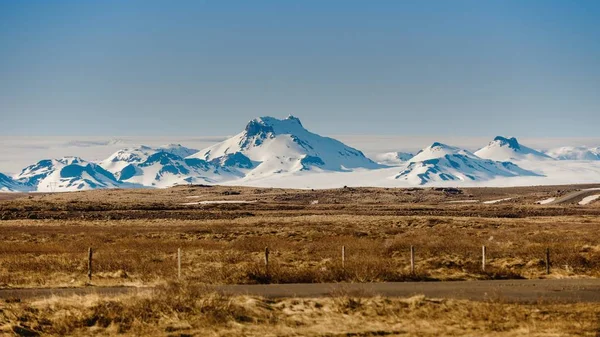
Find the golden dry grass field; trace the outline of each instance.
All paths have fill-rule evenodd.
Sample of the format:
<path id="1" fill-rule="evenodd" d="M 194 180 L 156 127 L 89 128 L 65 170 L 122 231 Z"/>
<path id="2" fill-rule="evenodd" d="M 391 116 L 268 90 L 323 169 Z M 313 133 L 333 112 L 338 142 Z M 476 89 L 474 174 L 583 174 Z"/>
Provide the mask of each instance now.
<path id="1" fill-rule="evenodd" d="M 600 269 L 600 202 L 582 206 L 575 203 L 549 206 L 535 204 L 538 200 L 567 194 L 583 187 L 579 186 L 467 189 L 461 190 L 352 188 L 316 191 L 222 187 L 183 186 L 164 190 L 110 190 L 70 193 L 19 195 L 16 199 L 0 201 L 0 287 L 43 287 L 84 285 L 87 281 L 87 248 L 94 248 L 93 285 L 157 284 L 177 277 L 176 255 L 178 247 L 182 249 L 182 277 L 200 283 L 278 283 L 346 281 L 357 282 L 417 280 L 441 280 L 560 277 L 598 277 Z M 415 246 L 416 256 L 415 275 L 409 272 L 410 245 Z M 545 248 L 551 251 L 552 274 L 545 275 Z M 265 246 L 271 250 L 269 275 L 265 273 L 263 254 Z M 481 245 L 487 246 L 487 269 L 481 272 Z M 201 204 L 208 201 L 245 201 L 249 203 Z M 346 266 L 341 268 L 341 246 L 346 246 Z M 508 199 L 501 202 L 486 205 L 480 201 Z"/>
<path id="2" fill-rule="evenodd" d="M 146 294 L 130 295 L 107 299 L 92 295 L 77 297 L 40 299 L 29 302 L 13 302 L 0 303 L 0 334 L 26 336 L 110 336 L 114 335 L 137 336 L 400 336 L 597 336 L 600 331 L 600 307 L 596 304 L 559 304 L 553 303 L 515 304 L 498 301 L 482 302 L 448 299 L 435 299 L 418 296 L 407 298 L 391 298 L 363 296 L 355 294 L 335 293 L 323 298 L 293 298 L 273 299 L 245 296 L 227 296 L 206 292 L 200 287 L 194 287 L 184 284 L 168 284 Z"/>
<path id="3" fill-rule="evenodd" d="M 105 190 L 71 193 L 2 195 L 0 202 L 0 288 L 37 287 L 74 287 L 87 285 L 87 247 L 94 247 L 92 285 L 163 286 L 177 278 L 177 249 L 182 248 L 182 281 L 186 284 L 221 284 L 406 281 L 411 280 L 457 280 L 523 278 L 579 278 L 600 276 L 600 201 L 582 206 L 576 200 L 557 205 L 540 205 L 535 202 L 552 197 L 560 197 L 592 185 L 513 188 L 417 189 L 347 188 L 328 190 L 295 190 L 229 187 L 186 186 L 157 190 Z M 152 295 L 104 299 L 91 297 L 30 302 L 3 303 L 0 307 L 0 325 L 12 332 L 16 321 L 52 335 L 113 334 L 120 331 L 131 334 L 214 335 L 298 335 L 357 336 L 382 335 L 525 335 L 556 336 L 580 334 L 594 336 L 598 330 L 598 305 L 554 304 L 525 305 L 448 300 L 331 297 L 319 299 L 288 299 L 274 300 L 206 294 L 189 300 L 189 288 L 172 287 Z M 410 272 L 410 245 L 416 248 L 415 274 Z M 481 271 L 481 245 L 487 246 L 487 268 Z M 546 276 L 545 251 L 551 251 L 551 274 Z M 265 246 L 270 248 L 270 265 L 267 273 L 263 260 Z M 346 246 L 346 266 L 341 264 L 341 246 Z M 166 298 L 181 298 L 184 303 L 166 302 Z"/>

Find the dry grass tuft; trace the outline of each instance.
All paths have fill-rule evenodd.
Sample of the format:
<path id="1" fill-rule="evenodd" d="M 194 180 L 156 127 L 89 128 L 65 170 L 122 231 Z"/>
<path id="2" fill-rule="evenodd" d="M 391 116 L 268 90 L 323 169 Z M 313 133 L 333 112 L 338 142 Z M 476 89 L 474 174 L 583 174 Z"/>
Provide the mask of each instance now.
<path id="1" fill-rule="evenodd" d="M 72 298 L 63 302 L 60 298 L 31 304 L 7 304 L 7 312 L 13 314 L 14 321 L 18 322 L 18 326 L 44 334 L 59 335 L 69 335 L 81 330 L 104 330 L 119 334 L 131 332 L 136 333 L 150 327 L 162 325 L 172 321 L 181 327 L 183 322 L 193 321 L 195 325 L 201 326 L 220 325 L 230 322 L 247 323 L 261 323 L 265 318 L 257 316 L 240 303 L 227 296 L 215 293 L 210 293 L 199 287 L 192 287 L 187 284 L 173 284 L 157 287 L 151 294 L 117 299 L 103 299 L 96 296 Z M 174 330 L 173 326 L 167 324 L 166 330 Z"/>
<path id="2" fill-rule="evenodd" d="M 230 297 L 205 291 L 202 287 L 194 287 L 187 284 L 173 283 L 147 294 L 132 295 L 109 299 L 93 296 L 49 299 L 30 303 L 0 303 L 0 333 L 11 333 L 71 336 L 122 334 L 152 336 L 177 335 L 237 335 L 257 336 L 272 335 L 333 336 L 340 335 L 351 336 L 401 335 L 436 336 L 483 335 L 506 336 L 524 335 L 535 336 L 550 336 L 595 335 L 600 327 L 600 308 L 594 304 L 559 304 L 543 303 L 528 305 L 504 303 L 500 301 L 480 302 L 432 299 L 421 296 L 406 298 L 392 298 L 340 292 L 324 298 L 267 299 L 243 296 Z"/>

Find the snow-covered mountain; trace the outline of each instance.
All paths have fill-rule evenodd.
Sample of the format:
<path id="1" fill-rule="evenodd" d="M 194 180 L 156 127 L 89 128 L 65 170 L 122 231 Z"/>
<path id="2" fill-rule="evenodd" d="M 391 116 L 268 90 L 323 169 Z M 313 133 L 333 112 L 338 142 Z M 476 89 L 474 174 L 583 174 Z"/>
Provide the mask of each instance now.
<path id="1" fill-rule="evenodd" d="M 30 191 L 32 188 L 29 186 L 20 183 L 16 181 L 12 178 L 8 176 L 1 173 L 0 174 L 0 192 L 21 192 Z"/>
<path id="2" fill-rule="evenodd" d="M 546 154 L 554 158 L 561 160 L 600 160 L 600 147 L 587 147 L 583 146 L 577 147 L 571 147 L 567 146 L 553 149 L 546 151 Z"/>
<path id="3" fill-rule="evenodd" d="M 121 179 L 122 172 L 127 166 L 142 163 L 148 159 L 153 154 L 157 152 L 155 149 L 147 146 L 142 145 L 138 147 L 121 149 L 99 163 L 104 169 L 114 174 L 117 179 Z"/>
<path id="4" fill-rule="evenodd" d="M 171 144 L 156 148 L 143 145 L 131 148 L 122 149 L 116 152 L 100 163 L 103 168 L 113 173 L 118 178 L 120 178 L 120 171 L 130 164 L 139 164 L 145 162 L 150 156 L 155 154 L 158 152 L 163 152 L 184 158 L 199 151 L 197 150 L 188 148 L 178 144 Z"/>
<path id="5" fill-rule="evenodd" d="M 169 153 L 184 158 L 192 155 L 198 152 L 200 150 L 185 147 L 180 144 L 168 144 L 157 148 L 157 150 Z"/>
<path id="6" fill-rule="evenodd" d="M 104 157 L 107 153 L 114 152 L 110 157 L 98 162 L 89 162 L 77 157 L 43 160 L 22 170 L 17 176 L 0 175 L 0 191 L 71 191 L 101 188 L 155 187 L 162 188 L 182 184 L 208 184 L 302 188 L 337 188 L 343 186 L 407 187 L 417 185 L 444 186 L 514 186 L 587 183 L 597 183 L 600 179 L 600 147 L 565 147 L 553 149 L 543 153 L 522 145 L 514 138 L 497 137 L 485 147 L 473 153 L 463 149 L 436 142 L 414 155 L 404 152 L 382 152 L 381 148 L 390 148 L 389 138 L 378 144 L 380 151 L 371 144 L 367 148 L 374 161 L 368 158 L 360 151 L 334 139 L 318 135 L 305 129 L 298 118 L 290 116 L 282 120 L 271 117 L 262 117 L 251 120 L 242 132 L 224 141 L 222 137 L 199 137 L 200 141 L 192 144 L 198 148 L 214 144 L 199 151 L 176 144 L 157 146 L 163 142 L 179 142 L 174 138 L 148 139 L 144 142 L 153 146 L 139 146 L 137 138 L 108 141 L 102 139 L 66 141 L 60 140 L 60 152 L 34 152 L 36 159 L 81 151 L 81 155 L 93 158 Z M 6 163 L 14 161 L 14 156 L 0 160 L 7 172 L 15 172 L 19 167 L 6 168 Z M 396 141 L 397 150 L 415 148 L 404 141 Z M 13 142 L 14 153 L 22 151 L 19 142 Z"/>
<path id="7" fill-rule="evenodd" d="M 409 159 L 409 162 L 422 162 L 427 160 L 440 158 L 448 155 L 451 156 L 457 155 L 461 155 L 469 157 L 476 157 L 474 154 L 464 149 L 447 145 L 439 142 L 434 142 L 433 144 L 419 151 L 416 155 Z"/>
<path id="8" fill-rule="evenodd" d="M 88 162 L 78 157 L 65 157 L 58 159 L 48 159 L 29 166 L 22 170 L 15 180 L 24 185 L 30 186 L 35 190 L 42 192 L 90 190 L 90 189 L 103 188 L 133 187 L 118 181 L 111 173 L 105 170 L 97 164 Z"/>
<path id="9" fill-rule="evenodd" d="M 247 179 L 283 173 L 295 173 L 303 171 L 349 171 L 356 168 L 374 169 L 381 166 L 366 157 L 362 152 L 346 145 L 334 139 L 315 134 L 305 129 L 298 118 L 290 116 L 282 120 L 271 117 L 262 117 L 251 120 L 242 132 L 231 138 L 200 151 L 187 158 L 196 158 L 219 163 L 226 166 L 233 165 L 246 174 Z"/>
<path id="10" fill-rule="evenodd" d="M 423 185 L 429 183 L 436 183 L 448 181 L 481 181 L 493 179 L 499 177 L 536 176 L 539 174 L 525 170 L 510 162 L 502 162 L 483 159 L 466 150 L 436 142 L 430 146 L 422 150 L 409 160 L 409 163 L 404 170 L 397 174 L 394 178 L 399 180 L 403 180 L 413 185 Z"/>
<path id="11" fill-rule="evenodd" d="M 242 175 L 234 169 L 222 168 L 214 163 L 210 163 L 202 159 L 192 158 L 187 159 L 183 157 L 197 152 L 197 150 L 189 149 L 178 144 L 155 148 L 144 146 L 123 149 L 118 151 L 100 163 L 102 167 L 113 174 L 120 181 L 139 184 L 154 187 L 167 187 L 179 184 L 187 184 L 214 183 L 238 178 Z"/>
<path id="12" fill-rule="evenodd" d="M 549 160 L 554 159 L 549 156 L 541 152 L 519 144 L 516 138 L 506 138 L 498 135 L 494 140 L 484 147 L 475 152 L 478 157 L 488 159 L 499 161 L 526 160 Z"/>
<path id="13" fill-rule="evenodd" d="M 372 158 L 378 163 L 384 165 L 392 166 L 396 166 L 406 162 L 411 159 L 414 155 L 410 153 L 404 152 L 387 152 L 385 153 L 381 153 L 375 154 Z"/>

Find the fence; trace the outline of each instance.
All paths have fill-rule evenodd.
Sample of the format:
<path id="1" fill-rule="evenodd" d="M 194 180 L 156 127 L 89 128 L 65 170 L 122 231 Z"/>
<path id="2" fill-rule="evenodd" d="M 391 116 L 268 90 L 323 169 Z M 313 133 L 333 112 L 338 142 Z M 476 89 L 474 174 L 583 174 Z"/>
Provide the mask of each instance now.
<path id="1" fill-rule="evenodd" d="M 88 270 L 87 275 L 89 282 L 91 282 L 93 272 L 92 268 L 93 264 L 93 248 L 89 246 L 88 251 L 88 262 L 87 260 Z M 177 279 L 182 279 L 182 271 L 181 267 L 182 263 L 182 249 L 178 247 L 177 252 L 176 267 L 177 275 Z M 269 275 L 270 271 L 270 251 L 269 247 L 265 247 L 264 252 L 264 270 L 266 275 Z M 411 274 L 415 274 L 415 268 L 416 251 L 414 246 L 410 246 L 410 270 Z M 483 244 L 481 251 L 481 271 L 486 272 L 487 252 L 487 247 Z M 548 276 L 551 272 L 550 249 L 546 247 L 545 254 L 545 271 Z M 346 246 L 341 246 L 341 264 L 342 268 L 346 268 Z"/>

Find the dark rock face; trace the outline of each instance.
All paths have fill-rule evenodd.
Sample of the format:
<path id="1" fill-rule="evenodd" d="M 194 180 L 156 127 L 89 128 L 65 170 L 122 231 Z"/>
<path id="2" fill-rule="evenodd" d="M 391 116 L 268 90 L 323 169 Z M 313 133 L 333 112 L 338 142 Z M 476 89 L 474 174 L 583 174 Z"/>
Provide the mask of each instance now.
<path id="1" fill-rule="evenodd" d="M 117 183 L 118 182 L 114 175 L 95 164 L 90 163 L 84 166 L 76 164 L 67 165 L 60 170 L 60 178 L 68 179 L 68 185 L 72 185 L 82 179 L 83 181 L 78 185 L 77 189 L 82 189 L 86 183 L 92 188 L 104 187 L 107 185 L 102 181 L 109 180 L 113 183 Z M 83 173 L 86 173 L 96 181 L 85 178 L 84 177 Z"/>
<path id="2" fill-rule="evenodd" d="M 255 120 L 251 120 L 246 126 L 245 131 L 246 135 L 245 135 L 244 140 L 240 145 L 242 149 L 247 148 L 253 141 L 255 146 L 261 145 L 264 139 L 267 139 L 267 137 L 273 137 L 274 133 L 273 127 L 261 121 Z"/>
<path id="3" fill-rule="evenodd" d="M 494 138 L 494 141 L 498 141 L 502 147 L 508 145 L 508 147 L 514 149 L 514 150 L 518 150 L 520 149 L 520 145 L 515 137 L 510 138 L 506 138 L 501 136 L 498 136 Z"/>
<path id="4" fill-rule="evenodd" d="M 129 179 L 133 177 L 137 174 L 137 170 L 134 164 L 129 164 L 120 171 L 119 176 L 118 178 L 121 180 L 125 180 Z"/>
<path id="5" fill-rule="evenodd" d="M 275 132 L 271 126 L 256 120 L 252 120 L 247 124 L 245 129 L 247 138 L 248 137 L 252 137 L 262 135 Z"/>
<path id="6" fill-rule="evenodd" d="M 301 122 L 300 119 L 292 115 L 290 115 L 285 119 L 288 120 L 293 121 L 300 125 L 302 127 L 303 127 Z"/>
<path id="7" fill-rule="evenodd" d="M 221 165 L 227 167 L 233 167 L 249 169 L 254 167 L 254 165 L 250 159 L 246 156 L 240 152 L 234 152 L 236 153 L 231 153 L 224 156 L 220 158 L 213 160 L 217 165 Z"/>
<path id="8" fill-rule="evenodd" d="M 47 160 L 42 160 L 35 164 L 29 166 L 22 170 L 22 174 L 23 173 L 27 171 L 36 171 L 45 168 L 51 168 L 53 165 L 52 160 L 46 159 Z"/>
<path id="9" fill-rule="evenodd" d="M 61 178 L 74 178 L 79 176 L 83 173 L 84 169 L 82 166 L 78 165 L 68 165 L 61 169 L 60 174 Z"/>
<path id="10" fill-rule="evenodd" d="M 5 175 L 1 173 L 0 174 L 0 182 L 11 183 L 12 183 L 12 179 Z"/>
<path id="11" fill-rule="evenodd" d="M 176 155 L 166 152 L 157 152 L 149 157 L 145 162 L 138 166 L 143 167 L 150 166 L 158 162 L 162 167 L 158 174 L 160 176 L 165 173 L 178 174 L 188 174 L 189 170 L 183 165 L 184 159 Z"/>
<path id="12" fill-rule="evenodd" d="M 201 159 L 195 158 L 188 158 L 184 159 L 185 162 L 188 166 L 206 171 L 209 169 L 209 163 L 206 161 Z"/>
<path id="13" fill-rule="evenodd" d="M 315 156 L 311 156 L 307 155 L 301 159 L 301 163 L 303 167 L 303 169 L 309 169 L 309 167 L 313 165 L 318 166 L 326 165 L 325 164 L 321 158 Z"/>
<path id="14" fill-rule="evenodd" d="M 159 163 L 162 165 L 168 165 L 173 163 L 174 162 L 183 160 L 184 159 L 176 155 L 166 152 L 158 152 L 154 154 L 153 154 L 147 158 L 147 160 L 142 164 L 139 165 L 142 166 L 149 166 L 155 163 Z"/>
<path id="15" fill-rule="evenodd" d="M 27 185 L 25 185 L 4 174 L 0 173 L 0 188 L 1 190 L 4 186 L 10 190 L 15 189 L 26 188 Z"/>
<path id="16" fill-rule="evenodd" d="M 94 164 L 88 164 L 85 169 L 92 177 L 97 178 L 98 173 L 99 174 L 108 178 L 113 182 L 117 182 L 117 180 L 112 173 L 106 170 L 98 165 Z"/>

